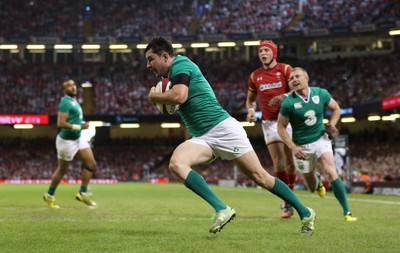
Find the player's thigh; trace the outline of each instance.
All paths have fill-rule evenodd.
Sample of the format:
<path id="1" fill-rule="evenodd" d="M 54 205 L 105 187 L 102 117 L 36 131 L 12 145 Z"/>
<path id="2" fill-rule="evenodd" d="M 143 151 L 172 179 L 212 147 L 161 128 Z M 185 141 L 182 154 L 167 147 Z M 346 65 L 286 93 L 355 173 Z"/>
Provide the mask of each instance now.
<path id="1" fill-rule="evenodd" d="M 282 171 L 285 169 L 285 154 L 284 147 L 285 147 L 284 143 L 280 142 L 274 142 L 269 144 L 268 143 L 267 147 L 271 157 L 274 167 L 275 170 Z"/>
<path id="2" fill-rule="evenodd" d="M 320 171 L 329 182 L 331 182 L 336 179 L 338 175 L 336 169 L 334 161 L 333 153 L 328 151 L 323 153 L 318 160 L 318 166 L 317 166 L 320 170 Z"/>
<path id="3" fill-rule="evenodd" d="M 289 148 L 285 145 L 284 144 L 284 149 L 286 165 L 287 165 L 288 171 L 290 174 L 294 174 L 296 173 L 296 169 L 294 163 L 293 153 L 291 152 L 290 148 Z"/>
<path id="4" fill-rule="evenodd" d="M 77 154 L 77 155 L 81 160 L 87 168 L 94 169 L 96 166 L 96 162 L 94 156 L 94 155 L 91 148 L 89 147 L 85 147 L 87 148 L 80 149 Z"/>
<path id="5" fill-rule="evenodd" d="M 57 169 L 55 173 L 57 174 L 59 173 L 63 175 L 64 175 L 69 167 L 69 166 L 71 162 L 69 161 L 67 161 L 62 159 L 58 159 L 58 165 Z"/>
<path id="6" fill-rule="evenodd" d="M 308 173 L 302 173 L 302 175 L 304 179 L 306 185 L 308 189 L 312 192 L 314 192 L 317 188 L 317 179 L 316 175 L 314 171 L 312 171 Z"/>
<path id="7" fill-rule="evenodd" d="M 240 170 L 248 177 L 254 181 L 259 185 L 265 187 L 263 188 L 271 189 L 274 185 L 275 181 L 274 177 L 269 174 L 263 167 L 260 162 L 254 150 L 252 150 L 236 159 L 236 162 Z"/>
<path id="8" fill-rule="evenodd" d="M 170 165 L 175 166 L 186 166 L 191 167 L 209 162 L 213 160 L 214 156 L 212 150 L 209 146 L 192 142 L 190 141 L 185 141 L 178 146 L 174 151 L 171 158 Z"/>

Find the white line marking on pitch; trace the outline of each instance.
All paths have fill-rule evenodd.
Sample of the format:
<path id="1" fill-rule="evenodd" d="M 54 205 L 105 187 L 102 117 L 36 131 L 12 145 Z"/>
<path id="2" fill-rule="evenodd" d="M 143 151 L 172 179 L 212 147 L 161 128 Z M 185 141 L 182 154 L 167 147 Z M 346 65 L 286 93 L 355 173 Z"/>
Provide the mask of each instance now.
<path id="1" fill-rule="evenodd" d="M 400 202 L 392 201 L 379 200 L 367 199 L 348 198 L 346 198 L 350 201 L 354 201 L 370 203 L 378 203 L 383 204 L 396 205 L 400 205 Z M 298 194 L 299 196 L 306 197 L 317 198 L 321 198 L 318 196 L 316 196 L 304 194 Z M 335 199 L 335 197 L 327 196 L 323 198 L 331 199 Z"/>
<path id="2" fill-rule="evenodd" d="M 392 205 L 400 205 L 400 200 L 399 202 L 395 201 L 376 200 L 370 199 L 362 199 L 352 198 L 348 198 L 348 200 L 353 201 L 363 202 L 370 203 L 376 203 Z M 316 195 L 309 194 L 295 193 L 299 196 L 303 197 L 316 198 L 320 198 L 320 197 Z M 241 190 L 243 189 L 237 188 L 225 188 L 225 190 L 234 191 L 232 190 L 238 191 L 236 190 Z M 265 193 L 265 190 L 261 189 L 258 189 L 253 192 L 260 193 Z M 334 197 L 326 196 L 325 199 L 335 199 Z M 242 190 L 244 191 L 245 188 Z"/>

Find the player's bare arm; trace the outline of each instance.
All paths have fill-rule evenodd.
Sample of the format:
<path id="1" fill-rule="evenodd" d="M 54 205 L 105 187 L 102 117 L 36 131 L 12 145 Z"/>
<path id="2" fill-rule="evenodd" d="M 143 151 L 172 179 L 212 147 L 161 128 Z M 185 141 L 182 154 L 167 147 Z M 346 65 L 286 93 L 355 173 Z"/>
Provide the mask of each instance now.
<path id="1" fill-rule="evenodd" d="M 73 124 L 67 122 L 68 117 L 68 113 L 60 112 L 58 112 L 57 119 L 57 127 L 61 128 L 70 129 L 75 129 Z M 81 126 L 79 127 L 81 128 L 76 130 L 84 129 L 88 129 L 89 127 L 89 122 L 86 122 L 77 126 Z"/>
<path id="2" fill-rule="evenodd" d="M 280 106 L 285 98 L 291 93 L 291 91 L 287 93 L 286 93 L 273 97 L 270 101 L 268 105 L 271 107 L 278 106 Z M 292 70 L 292 67 L 289 65 L 285 65 L 285 77 L 288 84 L 290 86 L 288 82 L 290 78 L 290 74 Z"/>
<path id="3" fill-rule="evenodd" d="M 286 97 L 288 95 L 283 94 L 281 95 L 280 95 L 273 97 L 270 101 L 268 105 L 271 107 L 277 106 L 281 105 L 283 101 Z"/>
<path id="4" fill-rule="evenodd" d="M 247 115 L 246 117 L 249 122 L 253 122 L 257 119 L 256 118 L 255 114 L 256 106 L 257 93 L 250 90 L 248 90 L 247 94 L 246 103 L 246 107 L 248 111 Z"/>
<path id="5" fill-rule="evenodd" d="M 329 109 L 332 111 L 329 123 L 325 126 L 326 131 L 331 138 L 333 137 L 333 138 L 337 136 L 338 135 L 338 131 L 336 127 L 336 125 L 340 118 L 340 107 L 337 103 L 332 97 L 327 107 Z"/>
<path id="6" fill-rule="evenodd" d="M 289 123 L 289 120 L 282 115 L 280 114 L 279 113 L 277 125 L 277 129 L 278 133 L 282 139 L 282 140 L 289 148 L 292 152 L 294 156 L 295 156 L 299 159 L 305 160 L 307 158 L 307 154 L 304 151 L 302 147 L 296 145 L 291 139 L 286 129 Z"/>
<path id="7" fill-rule="evenodd" d="M 157 103 L 166 104 L 182 104 L 187 100 L 188 96 L 188 86 L 184 84 L 175 84 L 171 89 L 165 92 L 161 93 L 156 93 L 155 91 L 155 87 L 152 87 L 148 95 L 149 102 L 153 104 Z"/>

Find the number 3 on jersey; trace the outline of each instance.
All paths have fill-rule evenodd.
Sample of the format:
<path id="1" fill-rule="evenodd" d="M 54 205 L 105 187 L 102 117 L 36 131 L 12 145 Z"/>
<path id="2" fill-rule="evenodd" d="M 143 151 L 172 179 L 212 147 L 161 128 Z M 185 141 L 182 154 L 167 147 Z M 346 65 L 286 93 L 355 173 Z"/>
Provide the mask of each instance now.
<path id="1" fill-rule="evenodd" d="M 317 120 L 317 118 L 314 110 L 310 110 L 308 111 L 303 115 L 306 117 L 305 124 L 308 126 L 312 126 L 316 124 Z"/>

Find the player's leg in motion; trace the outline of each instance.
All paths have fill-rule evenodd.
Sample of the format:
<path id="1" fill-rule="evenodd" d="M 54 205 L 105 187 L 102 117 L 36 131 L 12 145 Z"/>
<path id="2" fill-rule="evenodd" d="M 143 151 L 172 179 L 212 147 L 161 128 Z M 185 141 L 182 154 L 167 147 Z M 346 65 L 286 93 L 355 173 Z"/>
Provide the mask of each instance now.
<path id="1" fill-rule="evenodd" d="M 96 170 L 96 161 L 95 161 L 93 153 L 90 147 L 79 150 L 77 154 L 80 159 L 82 160 L 85 167 L 82 173 L 82 183 L 79 191 L 76 195 L 76 199 L 81 202 L 84 203 L 90 207 L 96 207 L 97 205 L 92 199 L 91 201 L 87 192 L 89 183 L 89 182 Z"/>
<path id="2" fill-rule="evenodd" d="M 338 175 L 335 167 L 333 153 L 331 152 L 324 152 L 318 160 L 319 166 L 322 170 L 321 172 L 323 172 L 325 177 L 330 183 L 331 188 L 336 198 L 342 207 L 345 221 L 356 221 L 358 218 L 352 216 L 352 214 L 348 204 L 346 190 L 344 185 L 341 179 Z"/>
<path id="3" fill-rule="evenodd" d="M 43 198 L 50 208 L 56 209 L 61 208 L 54 202 L 56 201 L 54 196 L 55 194 L 56 189 L 61 181 L 61 180 L 65 174 L 69 166 L 70 162 L 71 161 L 65 161 L 61 159 L 58 159 L 58 164 L 57 168 L 53 173 L 50 186 L 49 187 L 48 191 L 44 194 Z"/>
<path id="4" fill-rule="evenodd" d="M 284 149 L 286 162 L 286 166 L 288 174 L 288 184 L 289 188 L 293 191 L 296 183 L 297 177 L 297 171 L 295 166 L 294 163 L 293 155 L 290 149 L 285 145 Z"/>
<path id="5" fill-rule="evenodd" d="M 219 231 L 236 216 L 234 209 L 228 206 L 220 200 L 212 190 L 211 190 L 202 176 L 194 170 L 191 169 L 193 166 L 207 162 L 213 158 L 213 154 L 210 148 L 206 146 L 186 141 L 178 146 L 175 150 L 170 160 L 169 169 L 173 172 L 183 181 L 185 186 L 202 198 L 214 208 L 215 214 L 213 215 L 214 223 L 209 230 L 211 233 L 215 233 Z"/>
<path id="6" fill-rule="evenodd" d="M 326 190 L 323 184 L 320 176 L 318 172 L 318 175 L 316 169 L 315 169 L 310 172 L 306 173 L 302 173 L 306 185 L 308 189 L 311 193 L 314 193 L 316 191 L 321 198 L 325 197 L 326 193 Z"/>
<path id="7" fill-rule="evenodd" d="M 289 166 L 293 166 L 293 164 L 288 164 L 288 160 L 285 153 L 285 145 L 281 142 L 274 142 L 267 144 L 267 145 L 273 164 L 275 176 L 288 185 L 291 190 L 293 190 L 295 182 L 291 182 L 291 178 L 293 181 L 293 170 L 289 177 L 288 169 Z M 281 218 L 290 218 L 293 214 L 293 208 L 289 202 L 283 200 L 281 206 L 282 213 L 281 214 Z"/>
<path id="8" fill-rule="evenodd" d="M 263 168 L 254 150 L 253 150 L 238 158 L 237 161 L 239 168 L 250 178 L 256 183 L 263 188 L 268 190 L 275 195 L 288 202 L 292 205 L 299 215 L 302 221 L 301 232 L 302 235 L 312 235 L 314 231 L 314 227 L 315 213 L 311 208 L 306 207 L 288 186 L 279 179 L 272 176 L 267 172 Z"/>

